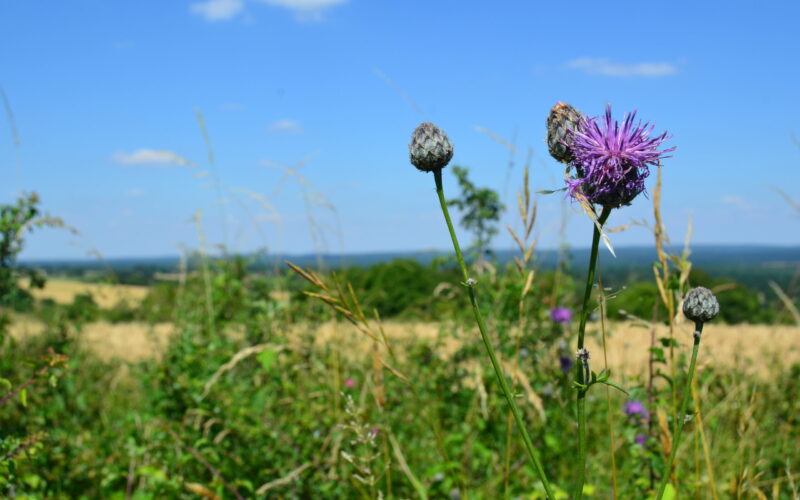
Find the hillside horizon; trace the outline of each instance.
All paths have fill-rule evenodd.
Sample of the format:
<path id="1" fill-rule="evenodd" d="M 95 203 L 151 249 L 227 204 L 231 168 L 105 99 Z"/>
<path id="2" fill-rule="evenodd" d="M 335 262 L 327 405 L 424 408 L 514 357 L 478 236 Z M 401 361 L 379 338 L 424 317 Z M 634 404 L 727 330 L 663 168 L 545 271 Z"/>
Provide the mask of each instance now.
<path id="1" fill-rule="evenodd" d="M 449 255 L 453 252 L 437 249 L 410 251 L 290 253 L 249 252 L 245 253 L 210 254 L 211 258 L 234 256 L 256 257 L 259 263 L 268 263 L 290 259 L 301 264 L 307 262 L 314 263 L 321 259 L 323 264 L 337 267 L 343 265 L 366 266 L 401 258 L 427 262 L 435 258 Z M 712 259 L 715 264 L 751 263 L 800 263 L 800 245 L 719 244 L 690 245 L 690 259 L 698 264 Z M 101 258 L 94 257 L 54 259 L 20 259 L 19 264 L 38 266 L 92 266 L 93 262 L 99 266 L 124 267 L 135 265 L 166 265 L 177 264 L 181 258 L 177 255 L 138 256 Z M 614 262 L 629 264 L 638 264 L 656 259 L 655 245 L 624 245 L 615 247 L 616 259 L 605 248 L 601 252 L 601 259 L 608 264 Z M 553 265 L 561 249 L 555 248 L 544 248 L 535 251 L 540 266 Z M 498 261 L 504 264 L 520 252 L 512 248 L 492 250 Z M 588 247 L 567 247 L 565 251 L 571 260 L 589 251 Z M 667 245 L 668 253 L 680 254 L 683 245 Z"/>

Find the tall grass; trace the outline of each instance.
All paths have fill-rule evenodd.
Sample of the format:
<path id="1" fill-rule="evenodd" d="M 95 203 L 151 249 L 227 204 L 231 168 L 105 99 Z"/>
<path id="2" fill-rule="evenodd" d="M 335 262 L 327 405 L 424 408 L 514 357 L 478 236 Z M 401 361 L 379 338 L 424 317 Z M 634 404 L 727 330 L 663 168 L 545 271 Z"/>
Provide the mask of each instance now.
<path id="1" fill-rule="evenodd" d="M 525 168 L 519 198 L 520 231 L 509 229 L 520 253 L 506 268 L 494 262 L 471 268 L 467 262 L 385 268 L 387 284 L 399 283 L 403 275 L 430 288 L 422 304 L 409 301 L 411 313 L 387 326 L 375 307 L 398 299 L 387 291 L 382 297 L 362 297 L 347 273 L 289 265 L 270 274 L 249 272 L 247 259 L 224 255 L 214 258 L 198 220 L 199 273 L 188 272 L 183 258 L 178 283 L 170 293 L 150 289 L 167 310 L 171 333 L 160 355 L 127 361 L 97 354 L 79 341 L 90 329 L 64 314 L 14 313 L 13 322 L 37 320 L 42 332 L 24 337 L 5 336 L 0 351 L 3 429 L 3 496 L 20 498 L 463 498 L 570 498 L 575 488 L 588 498 L 650 498 L 659 479 L 672 477 L 666 460 L 675 460 L 673 488 L 677 497 L 797 499 L 800 478 L 797 471 L 799 365 L 764 360 L 766 376 L 699 358 L 695 377 L 689 377 L 687 340 L 692 333 L 678 313 L 691 271 L 688 248 L 680 255 L 668 255 L 660 216 L 661 176 L 653 192 L 656 258 L 653 277 L 665 315 L 634 319 L 647 331 L 644 343 L 621 338 L 625 329 L 604 317 L 619 290 L 579 285 L 561 269 L 552 273 L 537 267 L 533 232 L 537 217 Z M 631 398 L 617 391 L 584 393 L 591 415 L 581 444 L 574 440 L 576 388 L 559 366 L 559 354 L 576 347 L 576 332 L 582 331 L 586 345 L 603 346 L 606 369 L 613 365 L 614 347 L 629 342 L 646 353 L 645 371 L 612 368 Z M 686 407 L 693 416 L 679 445 L 674 430 L 684 385 L 690 387 Z M 561 304 L 575 309 L 586 302 L 580 323 L 555 324 L 549 310 Z M 60 352 L 52 381 L 42 369 L 42 356 L 50 345 Z M 646 403 L 647 421 L 625 415 L 622 407 L 632 398 Z M 707 325 L 708 349 L 723 343 L 721 326 Z M 436 318 L 426 335 L 416 334 L 422 310 Z M 575 459 L 585 453 L 585 485 L 580 482 Z M 471 278 L 478 282 L 482 302 L 477 303 L 474 286 L 457 286 Z M 595 307 L 597 303 L 602 322 L 586 320 Z M 475 329 L 474 314 L 483 318 L 484 335 Z M 434 275 L 450 286 L 424 281 Z M 494 353 L 491 366 L 486 362 L 486 347 Z M 498 383 L 507 385 L 502 393 L 491 389 Z M 515 439 L 522 428 L 529 439 Z"/>

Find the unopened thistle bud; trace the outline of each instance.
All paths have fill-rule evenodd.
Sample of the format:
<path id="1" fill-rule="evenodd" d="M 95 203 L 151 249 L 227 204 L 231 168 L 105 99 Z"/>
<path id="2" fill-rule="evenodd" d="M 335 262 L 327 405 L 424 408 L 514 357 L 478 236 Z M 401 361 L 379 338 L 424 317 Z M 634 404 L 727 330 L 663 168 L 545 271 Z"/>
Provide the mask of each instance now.
<path id="1" fill-rule="evenodd" d="M 685 316 L 696 323 L 703 323 L 711 320 L 717 316 L 720 310 L 718 301 L 714 295 L 709 289 L 702 287 L 697 287 L 692 289 L 688 292 L 683 305 L 683 311 Z"/>
<path id="2" fill-rule="evenodd" d="M 442 169 L 448 164 L 453 155 L 453 145 L 443 131 L 431 123 L 427 122 L 421 124 L 414 130 L 409 148 L 409 155 L 411 163 L 418 169 L 425 172 L 429 172 Z"/>
<path id="3" fill-rule="evenodd" d="M 551 110 L 547 119 L 547 143 L 549 152 L 553 158 L 562 163 L 570 163 L 574 158 L 571 148 L 572 139 L 570 134 L 579 126 L 582 116 L 580 112 L 568 104 L 559 101 Z"/>

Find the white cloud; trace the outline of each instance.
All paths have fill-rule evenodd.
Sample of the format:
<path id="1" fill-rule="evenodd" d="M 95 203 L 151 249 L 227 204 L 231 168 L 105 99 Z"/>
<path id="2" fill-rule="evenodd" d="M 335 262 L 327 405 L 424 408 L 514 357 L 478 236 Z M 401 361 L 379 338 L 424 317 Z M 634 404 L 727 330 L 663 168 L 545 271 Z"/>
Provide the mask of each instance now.
<path id="1" fill-rule="evenodd" d="M 322 20 L 324 11 L 329 8 L 346 2 L 348 0 L 259 0 L 260 2 L 275 6 L 286 8 L 292 10 L 299 20 L 310 21 L 318 21 Z"/>
<path id="2" fill-rule="evenodd" d="M 269 125 L 268 129 L 273 132 L 288 134 L 298 134 L 303 132 L 303 128 L 297 121 L 288 119 L 282 119 L 276 121 Z"/>
<path id="3" fill-rule="evenodd" d="M 329 7 L 343 3 L 347 0 L 261 0 L 262 2 L 297 10 L 311 10 Z"/>
<path id="4" fill-rule="evenodd" d="M 741 197 L 733 195 L 725 195 L 721 201 L 725 204 L 730 205 L 737 209 L 744 211 L 749 211 L 754 209 L 756 207 Z"/>
<path id="5" fill-rule="evenodd" d="M 141 197 L 145 195 L 145 191 L 141 189 L 137 188 L 130 188 L 132 189 L 128 189 L 125 193 L 125 196 L 129 198 L 137 198 Z"/>
<path id="6" fill-rule="evenodd" d="M 244 107 L 241 103 L 237 102 L 229 101 L 231 102 L 225 102 L 220 106 L 220 110 L 228 112 L 243 111 Z"/>
<path id="7" fill-rule="evenodd" d="M 213 22 L 229 20 L 240 14 L 244 9 L 244 0 L 206 0 L 206 1 L 194 3 L 190 5 L 190 11 L 205 18 L 205 20 Z"/>
<path id="8" fill-rule="evenodd" d="M 191 162 L 172 151 L 145 149 L 140 149 L 131 153 L 119 152 L 114 153 L 111 158 L 113 162 L 121 164 L 167 164 L 193 166 Z"/>
<path id="9" fill-rule="evenodd" d="M 594 75 L 629 77 L 659 77 L 672 75 L 678 72 L 678 68 L 674 64 L 663 62 L 648 62 L 628 64 L 616 63 L 607 58 L 591 58 L 585 57 L 569 61 L 564 65 L 569 69 L 577 70 Z"/>

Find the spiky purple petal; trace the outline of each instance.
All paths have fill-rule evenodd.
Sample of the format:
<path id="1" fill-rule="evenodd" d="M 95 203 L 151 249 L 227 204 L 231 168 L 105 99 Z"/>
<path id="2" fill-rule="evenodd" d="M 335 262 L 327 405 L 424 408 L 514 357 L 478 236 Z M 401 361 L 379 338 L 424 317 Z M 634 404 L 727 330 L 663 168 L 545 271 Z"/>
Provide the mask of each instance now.
<path id="1" fill-rule="evenodd" d="M 571 165 L 575 172 L 573 177 L 567 182 L 569 194 L 574 197 L 580 192 L 592 203 L 614 208 L 629 204 L 638 195 L 645 190 L 644 180 L 649 174 L 649 167 L 658 165 L 664 157 L 675 148 L 659 150 L 660 146 L 668 137 L 666 132 L 654 137 L 650 137 L 655 125 L 638 122 L 634 124 L 636 111 L 625 115 L 621 126 L 611 115 L 611 106 L 607 105 L 605 115 L 601 118 L 583 119 L 573 132 L 571 148 L 574 158 Z"/>

